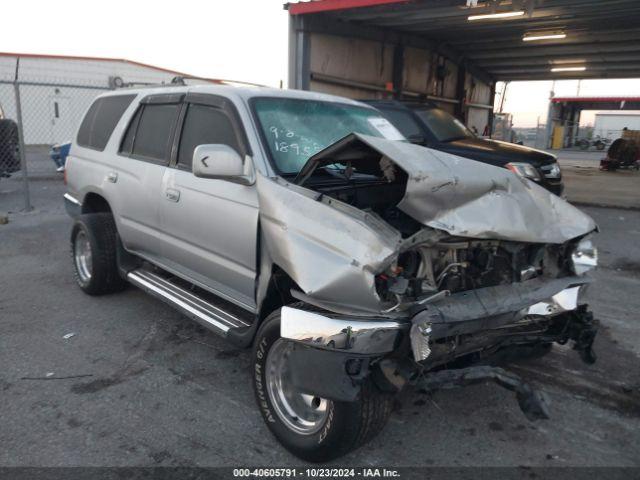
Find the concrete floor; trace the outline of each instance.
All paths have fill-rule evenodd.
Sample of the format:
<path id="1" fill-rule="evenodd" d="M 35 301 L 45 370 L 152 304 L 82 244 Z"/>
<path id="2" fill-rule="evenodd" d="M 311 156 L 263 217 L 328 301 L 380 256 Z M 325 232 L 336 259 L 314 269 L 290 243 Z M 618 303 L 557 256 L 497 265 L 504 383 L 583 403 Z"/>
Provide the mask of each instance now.
<path id="1" fill-rule="evenodd" d="M 267 431 L 256 407 L 250 381 L 250 355 L 202 329 L 162 303 L 133 288 L 120 294 L 95 298 L 83 295 L 73 282 L 68 252 L 69 219 L 62 210 L 61 196 L 65 189 L 59 178 L 45 172 L 30 183 L 35 212 L 18 213 L 22 201 L 18 181 L 0 179 L 0 211 L 9 211 L 9 222 L 0 229 L 0 466 L 178 466 L 297 465 L 301 462 L 286 452 Z M 601 264 L 587 298 L 603 326 L 595 346 L 600 359 L 593 367 L 582 364 L 573 350 L 558 346 L 545 358 L 520 363 L 512 368 L 545 392 L 551 400 L 552 420 L 530 424 L 520 412 L 512 394 L 490 383 L 427 395 L 409 389 L 397 398 L 395 410 L 383 434 L 361 449 L 335 463 L 343 465 L 430 466 L 640 466 L 640 321 L 640 212 L 612 209 L 586 208 L 600 225 Z M 84 377 L 44 380 L 50 372 L 55 377 Z"/>

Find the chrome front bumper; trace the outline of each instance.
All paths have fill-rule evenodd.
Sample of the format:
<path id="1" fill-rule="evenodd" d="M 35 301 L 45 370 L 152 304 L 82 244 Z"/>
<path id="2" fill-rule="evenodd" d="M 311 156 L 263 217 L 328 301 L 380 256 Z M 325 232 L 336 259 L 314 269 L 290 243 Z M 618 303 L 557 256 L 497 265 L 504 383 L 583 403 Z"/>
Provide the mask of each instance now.
<path id="1" fill-rule="evenodd" d="M 82 212 L 82 203 L 74 197 L 68 193 L 65 193 L 63 197 L 64 198 L 65 208 L 68 214 L 72 217 L 79 216 Z"/>
<path id="2" fill-rule="evenodd" d="M 281 314 L 281 336 L 313 347 L 366 355 L 379 355 L 393 351 L 396 346 L 396 340 L 402 331 L 409 329 L 410 323 L 391 320 L 368 320 L 344 318 L 333 318 L 319 313 L 287 307 L 283 307 Z"/>
<path id="3" fill-rule="evenodd" d="M 584 286 L 575 286 L 563 290 L 552 296 L 549 300 L 537 303 L 529 307 L 527 311 L 527 315 L 533 315 L 550 316 L 574 310 L 578 307 L 578 300 L 580 291 Z"/>
<path id="4" fill-rule="evenodd" d="M 372 319 L 351 318 L 340 316 L 331 316 L 327 314 L 283 306 L 281 316 L 281 337 L 312 347 L 353 354 L 372 355 L 381 355 L 391 352 L 397 347 L 399 335 L 411 329 L 412 336 L 416 336 L 417 315 L 412 322 L 408 320 Z M 517 310 L 508 318 L 513 321 L 526 315 L 552 316 L 574 310 L 578 307 L 578 298 L 581 286 L 572 286 L 557 293 L 546 300 L 535 303 L 523 311 Z M 454 319 L 444 319 L 442 326 L 448 329 L 452 327 L 451 322 L 456 323 Z M 468 324 L 468 319 L 461 319 L 462 323 Z M 485 328 L 492 328 L 487 324 L 481 322 Z M 438 307 L 437 301 L 433 306 Z M 424 340 L 429 341 L 428 337 Z"/>

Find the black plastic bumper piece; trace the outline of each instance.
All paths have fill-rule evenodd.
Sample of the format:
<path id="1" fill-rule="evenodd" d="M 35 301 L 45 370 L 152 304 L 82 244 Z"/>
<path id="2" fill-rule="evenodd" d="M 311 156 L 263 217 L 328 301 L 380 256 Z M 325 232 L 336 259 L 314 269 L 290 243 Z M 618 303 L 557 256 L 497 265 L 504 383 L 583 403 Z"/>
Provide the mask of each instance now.
<path id="1" fill-rule="evenodd" d="M 583 361 L 588 364 L 595 364 L 597 357 L 593 349 L 593 344 L 598 330 L 599 324 L 598 320 L 594 318 L 593 313 L 588 310 L 588 306 L 585 304 L 579 306 L 576 310 L 566 313 L 570 316 L 568 324 L 568 338 L 574 341 L 573 347 L 578 353 Z"/>
<path id="2" fill-rule="evenodd" d="M 337 401 L 354 401 L 358 398 L 363 383 L 370 373 L 369 366 L 371 358 L 334 351 L 324 350 L 294 343 L 294 347 L 288 360 L 288 365 L 291 370 L 292 382 L 296 388 L 305 393 Z"/>
<path id="3" fill-rule="evenodd" d="M 517 375 L 498 367 L 482 366 L 475 366 L 462 369 L 444 370 L 423 374 L 414 382 L 417 387 L 429 391 L 434 391 L 440 389 L 450 389 L 480 383 L 490 379 L 506 389 L 515 392 L 518 403 L 524 415 L 531 421 L 550 418 L 546 400 L 543 394 L 532 387 Z"/>

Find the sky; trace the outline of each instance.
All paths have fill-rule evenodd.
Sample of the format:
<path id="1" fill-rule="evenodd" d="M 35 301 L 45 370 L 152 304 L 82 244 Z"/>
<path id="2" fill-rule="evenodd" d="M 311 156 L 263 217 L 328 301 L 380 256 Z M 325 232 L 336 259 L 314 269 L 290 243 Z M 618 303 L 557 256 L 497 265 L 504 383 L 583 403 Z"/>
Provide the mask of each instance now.
<path id="1" fill-rule="evenodd" d="M 71 0 L 21 0 L 4 2 L 1 50 L 8 52 L 110 57 L 123 58 L 167 68 L 198 76 L 248 81 L 278 87 L 281 80 L 286 86 L 287 72 L 288 14 L 283 8 L 284 0 L 137 0 L 98 2 Z M 513 113 L 515 127 L 535 126 L 538 117 L 545 121 L 551 82 L 514 82 L 507 89 L 503 111 Z M 580 86 L 580 95 L 640 95 L 640 79 L 632 80 L 584 80 Z M 577 81 L 556 82 L 556 95 L 576 95 Z M 581 123 L 593 122 L 593 112 L 585 112 Z"/>
<path id="2" fill-rule="evenodd" d="M 519 127 L 535 127 L 539 117 L 541 124 L 546 122 L 548 102 L 551 90 L 555 91 L 555 96 L 578 96 L 578 80 L 566 80 L 557 82 L 547 81 L 523 82 L 513 82 L 508 84 L 504 105 L 504 112 L 512 113 L 514 126 Z M 640 79 L 614 79 L 610 80 L 581 80 L 579 87 L 579 96 L 640 96 Z M 595 111 L 582 111 L 580 125 L 594 124 Z M 496 87 L 496 92 L 501 93 L 505 85 L 500 82 Z M 496 106 L 500 104 L 501 99 L 500 95 L 496 95 Z"/>

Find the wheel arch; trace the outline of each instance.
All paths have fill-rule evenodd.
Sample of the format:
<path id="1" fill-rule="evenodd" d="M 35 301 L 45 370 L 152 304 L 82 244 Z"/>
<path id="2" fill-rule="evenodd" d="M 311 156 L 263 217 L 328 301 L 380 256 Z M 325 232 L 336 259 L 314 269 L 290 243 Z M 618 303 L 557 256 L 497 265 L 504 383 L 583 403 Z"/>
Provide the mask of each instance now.
<path id="1" fill-rule="evenodd" d="M 107 199 L 101 194 L 96 192 L 90 191 L 84 197 L 82 203 L 82 214 L 95 213 L 113 213 L 112 209 Z"/>

